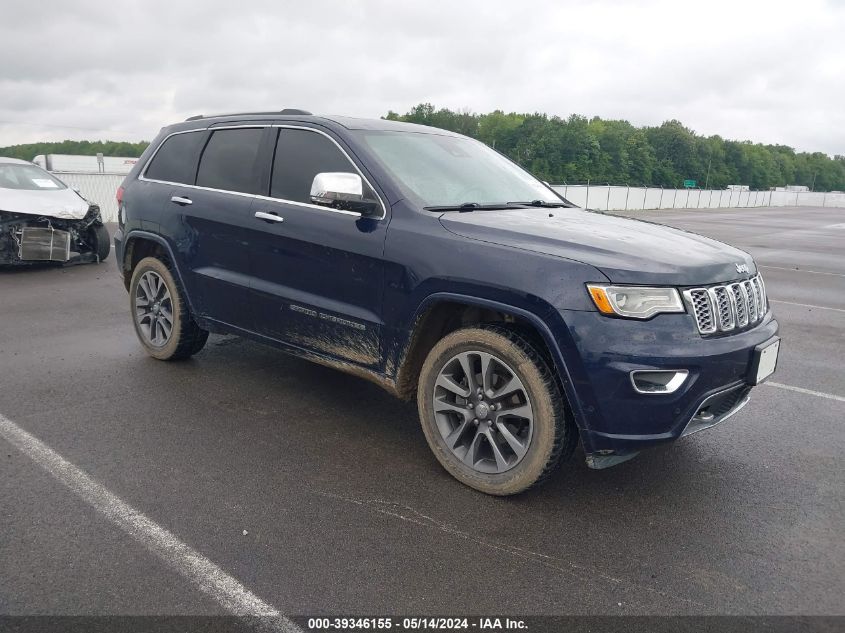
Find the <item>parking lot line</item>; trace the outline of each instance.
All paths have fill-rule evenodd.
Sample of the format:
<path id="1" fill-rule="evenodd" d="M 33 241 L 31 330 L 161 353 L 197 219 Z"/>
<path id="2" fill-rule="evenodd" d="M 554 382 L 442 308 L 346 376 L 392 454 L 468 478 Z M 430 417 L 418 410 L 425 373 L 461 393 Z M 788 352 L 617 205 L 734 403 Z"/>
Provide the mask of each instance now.
<path id="1" fill-rule="evenodd" d="M 823 392 L 816 391 L 800 387 L 774 382 L 766 382 L 762 384 L 778 388 L 805 394 L 838 401 L 845 402 L 845 397 L 840 396 Z"/>
<path id="2" fill-rule="evenodd" d="M 0 435 L 83 501 L 96 510 L 110 522 L 141 544 L 233 615 L 245 617 L 256 617 L 259 628 L 275 631 L 300 632 L 300 628 L 271 605 L 267 604 L 210 560 L 180 540 L 173 534 L 118 497 L 34 436 L 0 413 Z"/>
<path id="3" fill-rule="evenodd" d="M 758 268 L 789 271 L 792 272 L 799 272 L 804 273 L 824 275 L 845 277 L 845 274 L 832 272 L 810 270 L 766 265 L 758 265 Z"/>
<path id="4" fill-rule="evenodd" d="M 778 303 L 791 305 L 812 308 L 817 309 L 830 310 L 840 312 L 845 312 L 845 309 L 823 306 L 793 302 L 781 300 L 772 299 L 768 299 L 769 302 L 774 303 Z"/>

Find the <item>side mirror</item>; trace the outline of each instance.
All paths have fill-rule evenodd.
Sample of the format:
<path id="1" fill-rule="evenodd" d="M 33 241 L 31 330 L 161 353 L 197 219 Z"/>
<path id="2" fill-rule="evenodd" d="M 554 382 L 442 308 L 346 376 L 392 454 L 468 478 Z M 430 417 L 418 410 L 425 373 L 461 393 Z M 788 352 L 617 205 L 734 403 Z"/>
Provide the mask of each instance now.
<path id="1" fill-rule="evenodd" d="M 310 194 L 311 201 L 315 204 L 328 207 L 356 212 L 364 216 L 374 215 L 379 204 L 374 200 L 365 199 L 363 193 L 364 189 L 363 180 L 358 174 L 346 172 L 323 172 L 318 174 L 313 178 Z"/>

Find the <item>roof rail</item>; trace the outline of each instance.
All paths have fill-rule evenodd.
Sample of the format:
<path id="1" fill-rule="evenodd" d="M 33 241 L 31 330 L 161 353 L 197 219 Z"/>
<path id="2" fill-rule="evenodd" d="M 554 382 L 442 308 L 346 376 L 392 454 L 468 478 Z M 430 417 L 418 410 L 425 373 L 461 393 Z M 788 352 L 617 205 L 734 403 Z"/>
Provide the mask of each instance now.
<path id="1" fill-rule="evenodd" d="M 291 108 L 286 108 L 279 111 L 261 112 L 248 112 L 211 115 L 197 115 L 189 117 L 184 121 L 194 121 L 209 118 L 214 118 L 228 116 L 253 115 L 279 114 L 284 115 L 312 115 L 312 113 L 303 109 Z"/>

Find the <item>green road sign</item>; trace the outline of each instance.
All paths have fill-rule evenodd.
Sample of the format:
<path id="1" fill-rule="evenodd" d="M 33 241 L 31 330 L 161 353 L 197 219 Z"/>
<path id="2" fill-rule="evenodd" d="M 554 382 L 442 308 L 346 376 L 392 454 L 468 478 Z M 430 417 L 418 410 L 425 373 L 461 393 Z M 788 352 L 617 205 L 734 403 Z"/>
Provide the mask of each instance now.
<path id="1" fill-rule="evenodd" d="M 696 186 L 696 181 L 694 180 L 684 180 L 684 188 L 695 188 Z"/>

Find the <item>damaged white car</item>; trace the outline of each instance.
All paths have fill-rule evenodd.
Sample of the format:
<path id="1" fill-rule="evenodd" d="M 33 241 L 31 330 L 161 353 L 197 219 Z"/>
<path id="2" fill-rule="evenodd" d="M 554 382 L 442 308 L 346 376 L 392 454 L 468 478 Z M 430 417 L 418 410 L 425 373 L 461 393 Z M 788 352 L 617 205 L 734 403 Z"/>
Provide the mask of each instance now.
<path id="1" fill-rule="evenodd" d="M 43 262 L 75 263 L 102 262 L 110 253 L 110 236 L 102 221 L 99 207 L 89 201 L 48 172 L 29 162 L 17 159 L 0 157 L 0 265 L 22 265 Z"/>

